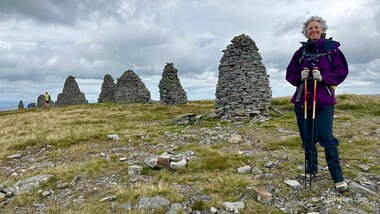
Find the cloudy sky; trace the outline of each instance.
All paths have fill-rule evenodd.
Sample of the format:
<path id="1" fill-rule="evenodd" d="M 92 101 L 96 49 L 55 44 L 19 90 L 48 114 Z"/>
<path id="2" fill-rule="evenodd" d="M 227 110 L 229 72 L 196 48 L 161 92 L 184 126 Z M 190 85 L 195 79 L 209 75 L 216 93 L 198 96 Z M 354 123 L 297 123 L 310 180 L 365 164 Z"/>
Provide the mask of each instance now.
<path id="1" fill-rule="evenodd" d="M 327 37 L 332 37 L 341 43 L 341 49 L 349 62 L 350 74 L 344 83 L 338 87 L 338 93 L 380 94 L 380 1 L 376 0 L 243 0 L 49 0 L 0 0 L 0 101 L 8 100 L 34 102 L 38 96 L 46 91 L 51 92 L 54 101 L 62 90 L 65 79 L 70 75 L 74 76 L 81 90 L 90 102 L 96 102 L 99 95 L 104 75 L 109 74 L 116 80 L 128 69 L 133 70 L 142 80 L 150 91 L 154 100 L 159 100 L 158 84 L 164 67 L 167 62 L 173 62 L 178 71 L 181 83 L 191 100 L 215 98 L 215 90 L 218 77 L 218 66 L 224 50 L 234 36 L 242 34 L 248 35 L 256 42 L 268 73 L 274 97 L 291 95 L 294 91 L 293 87 L 284 80 L 286 66 L 294 52 L 305 39 L 300 32 L 303 22 L 312 15 L 319 15 L 326 19 L 328 26 Z"/>

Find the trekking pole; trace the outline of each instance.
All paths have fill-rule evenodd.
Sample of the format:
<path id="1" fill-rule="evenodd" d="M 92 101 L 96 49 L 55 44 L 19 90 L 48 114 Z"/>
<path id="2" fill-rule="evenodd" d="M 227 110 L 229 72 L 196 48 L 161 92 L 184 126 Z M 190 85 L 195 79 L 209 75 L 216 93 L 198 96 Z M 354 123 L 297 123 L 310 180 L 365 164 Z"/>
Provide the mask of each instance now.
<path id="1" fill-rule="evenodd" d="M 306 189 L 307 186 L 307 179 L 306 181 L 307 175 L 307 171 L 306 173 L 307 167 L 307 149 L 306 145 L 307 133 L 307 77 L 304 81 L 304 141 L 306 141 L 302 143 L 304 143 L 304 159 L 305 157 L 304 164 L 305 164 L 304 169 L 305 175 L 305 179 L 304 183 Z"/>
<path id="2" fill-rule="evenodd" d="M 314 143 L 314 136 L 315 120 L 316 102 L 316 97 L 317 81 L 318 80 L 314 79 L 313 97 L 312 115 L 312 121 L 311 138 L 310 155 L 310 161 L 312 161 L 312 155 Z M 310 170 L 310 174 L 309 187 L 311 191 L 312 181 L 312 173 Z M 318 67 L 314 67 L 313 70 L 319 69 L 318 68 Z"/>

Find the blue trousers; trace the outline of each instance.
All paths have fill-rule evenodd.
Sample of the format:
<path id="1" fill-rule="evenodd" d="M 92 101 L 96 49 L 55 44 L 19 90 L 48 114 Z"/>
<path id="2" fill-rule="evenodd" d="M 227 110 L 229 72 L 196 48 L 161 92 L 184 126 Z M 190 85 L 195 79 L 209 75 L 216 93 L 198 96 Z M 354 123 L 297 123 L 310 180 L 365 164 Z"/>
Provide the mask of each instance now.
<path id="1" fill-rule="evenodd" d="M 341 165 L 339 160 L 339 156 L 338 147 L 339 141 L 334 137 L 333 132 L 334 106 L 330 106 L 316 109 L 314 129 L 312 130 L 312 110 L 310 108 L 308 111 L 308 116 L 305 121 L 304 114 L 304 109 L 299 107 L 295 106 L 294 110 L 296 115 L 297 122 L 301 138 L 303 143 L 303 147 L 305 150 L 305 154 L 307 166 L 306 172 L 310 174 L 318 174 L 318 154 L 316 144 L 318 141 L 324 149 L 327 163 L 331 177 L 335 183 L 339 182 L 344 181 Z M 312 131 L 315 132 L 314 133 L 313 140 L 311 135 Z"/>

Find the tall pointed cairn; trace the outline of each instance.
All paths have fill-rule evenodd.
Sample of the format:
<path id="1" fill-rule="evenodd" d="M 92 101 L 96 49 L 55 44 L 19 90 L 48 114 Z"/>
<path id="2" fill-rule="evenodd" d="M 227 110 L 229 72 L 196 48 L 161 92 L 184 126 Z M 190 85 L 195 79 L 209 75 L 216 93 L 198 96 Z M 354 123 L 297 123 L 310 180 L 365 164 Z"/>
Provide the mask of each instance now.
<path id="1" fill-rule="evenodd" d="M 271 104 L 272 94 L 269 81 L 269 76 L 267 75 L 265 67 L 261 61 L 262 60 L 255 42 L 247 35 L 242 34 L 233 38 L 230 45 L 223 51 L 224 53 L 220 61 L 219 70 L 219 76 L 216 91 L 215 107 L 221 111 L 221 116 L 232 119 L 247 118 L 253 118 L 257 116 L 269 117 L 269 108 Z"/>
<path id="2" fill-rule="evenodd" d="M 74 105 L 83 104 L 88 104 L 88 102 L 85 97 L 85 94 L 81 92 L 77 83 L 74 76 L 69 76 L 65 81 L 62 93 L 58 94 L 57 100 L 55 104 L 58 106 Z"/>
<path id="3" fill-rule="evenodd" d="M 18 105 L 18 109 L 24 109 L 24 105 L 22 100 L 21 99 Z"/>
<path id="4" fill-rule="evenodd" d="M 115 99 L 116 85 L 111 75 L 107 74 L 104 77 L 101 89 L 101 92 L 99 96 L 98 101 L 99 103 L 106 102 L 114 102 Z"/>
<path id="5" fill-rule="evenodd" d="M 162 78 L 159 83 L 160 101 L 161 104 L 166 105 L 170 105 L 183 104 L 187 103 L 187 95 L 185 91 L 182 87 L 177 73 L 178 73 L 177 69 L 173 66 L 173 63 L 167 63 L 164 69 L 162 74 Z"/>

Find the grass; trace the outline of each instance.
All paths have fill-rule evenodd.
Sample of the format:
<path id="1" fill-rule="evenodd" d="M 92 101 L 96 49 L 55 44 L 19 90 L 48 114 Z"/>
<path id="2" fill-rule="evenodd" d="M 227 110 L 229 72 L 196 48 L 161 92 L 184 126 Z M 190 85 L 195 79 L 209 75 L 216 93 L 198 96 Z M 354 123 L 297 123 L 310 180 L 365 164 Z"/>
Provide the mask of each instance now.
<path id="1" fill-rule="evenodd" d="M 379 105 L 380 107 L 380 101 L 378 97 L 376 96 L 360 96 L 349 94 L 345 94 L 337 97 L 337 101 L 338 105 L 337 104 L 338 109 L 345 110 L 360 110 L 367 115 L 380 116 L 380 110 Z M 355 111 L 355 113 L 361 112 L 359 111 Z"/>
<path id="2" fill-rule="evenodd" d="M 261 204 L 252 198 L 252 191 L 247 187 L 258 186 L 272 186 L 277 190 L 276 194 L 292 198 L 293 191 L 283 183 L 284 178 L 293 178 L 302 173 L 303 155 L 292 105 L 289 97 L 273 98 L 272 104 L 275 108 L 283 112 L 285 117 L 272 112 L 269 121 L 254 123 L 250 122 L 232 123 L 211 118 L 206 118 L 193 124 L 179 125 L 173 123 L 173 118 L 188 113 L 205 114 L 215 107 L 213 101 L 193 101 L 186 105 L 170 106 L 163 106 L 158 103 L 146 104 L 122 104 L 104 103 L 45 109 L 25 109 L 0 112 L 0 147 L 0 169 L 7 167 L 15 168 L 19 177 L 11 177 L 3 171 L 0 175 L 0 183 L 13 183 L 20 179 L 43 173 L 54 175 L 54 179 L 40 187 L 44 190 L 55 189 L 58 183 L 70 183 L 78 174 L 90 182 L 86 186 L 95 185 L 97 179 L 111 178 L 116 175 L 117 182 L 100 191 L 92 193 L 83 193 L 86 203 L 75 203 L 63 208 L 58 202 L 37 194 L 15 196 L 5 208 L 3 213 L 13 213 L 12 207 L 22 207 L 34 210 L 34 203 L 43 203 L 49 206 L 48 213 L 111 213 L 110 202 L 99 203 L 100 199 L 110 195 L 117 195 L 117 204 L 136 203 L 139 197 L 162 196 L 173 202 L 181 203 L 189 200 L 188 194 L 195 195 L 204 194 L 212 196 L 212 201 L 197 200 L 191 205 L 193 210 L 205 210 L 212 206 L 220 208 L 223 202 L 240 200 L 246 195 L 250 195 L 245 200 L 246 208 L 240 213 L 282 213 L 276 208 Z M 335 134 L 340 141 L 340 152 L 342 164 L 346 178 L 353 179 L 362 173 L 359 164 L 371 164 L 368 176 L 376 176 L 379 172 L 377 167 L 380 162 L 376 155 L 380 145 L 375 132 L 379 128 L 380 114 L 380 97 L 349 95 L 338 95 L 334 128 Z M 145 154 L 160 154 L 168 149 L 173 144 L 178 152 L 192 150 L 196 158 L 191 160 L 186 168 L 177 170 L 143 168 L 143 175 L 132 183 L 127 171 L 130 162 L 120 162 L 119 157 L 126 157 L 130 160 L 139 161 L 141 166 Z M 32 156 L 31 162 L 53 163 L 55 167 L 44 167 L 28 170 L 29 161 L 16 169 L 15 160 L 9 160 L 6 156 L 20 152 L 25 157 Z M 259 168 L 274 177 L 269 179 L 254 178 L 251 174 L 237 174 L 236 169 L 246 165 Z M 246 140 L 242 143 L 232 144 L 218 137 L 221 134 L 240 134 Z M 320 190 L 312 192 L 300 192 L 298 196 L 307 197 L 315 196 L 331 186 L 322 186 Z M 320 164 L 326 166 L 323 149 L 318 145 Z M 121 141 L 114 141 L 106 138 L 106 134 L 119 134 Z M 272 160 L 276 165 L 273 170 L 262 167 Z M 74 192 L 70 201 L 80 196 L 80 192 Z M 248 151 L 252 155 L 240 155 L 242 151 Z M 371 210 L 368 206 L 362 205 L 363 210 Z M 128 213 L 143 213 L 136 209 Z M 117 214 L 124 211 L 116 207 Z M 106 154 L 107 158 L 101 157 L 100 153 Z M 166 213 L 165 209 L 156 213 Z M 187 189 L 187 194 L 181 191 Z"/>
<path id="3" fill-rule="evenodd" d="M 133 184 L 123 185 L 118 185 L 115 189 L 116 194 L 119 201 L 127 201 L 135 203 L 141 196 L 148 197 L 152 197 L 158 195 L 167 199 L 174 203 L 183 201 L 184 197 L 174 186 L 162 180 L 154 181 L 148 183 L 138 182 Z"/>

